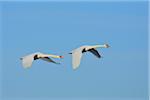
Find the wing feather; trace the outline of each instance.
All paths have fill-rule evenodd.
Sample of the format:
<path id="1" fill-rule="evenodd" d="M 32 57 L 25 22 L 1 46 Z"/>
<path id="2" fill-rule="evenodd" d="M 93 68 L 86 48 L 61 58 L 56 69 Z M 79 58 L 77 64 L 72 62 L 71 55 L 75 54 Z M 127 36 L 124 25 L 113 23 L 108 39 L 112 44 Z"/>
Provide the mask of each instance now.
<path id="1" fill-rule="evenodd" d="M 88 50 L 89 51 L 96 56 L 96 57 L 101 58 L 101 56 L 97 50 L 93 48 Z"/>
<path id="2" fill-rule="evenodd" d="M 73 69 L 77 69 L 79 67 L 82 56 L 82 51 L 80 50 L 78 51 L 76 51 L 72 53 L 72 61 Z"/>
<path id="3" fill-rule="evenodd" d="M 30 56 L 26 56 L 22 58 L 22 63 L 24 68 L 30 68 L 32 64 L 34 59 L 34 55 L 28 55 Z"/>
<path id="4" fill-rule="evenodd" d="M 39 58 L 45 61 L 50 62 L 57 64 L 61 64 L 59 63 L 58 63 L 52 60 L 51 58 L 47 57 L 42 57 L 44 58 Z"/>

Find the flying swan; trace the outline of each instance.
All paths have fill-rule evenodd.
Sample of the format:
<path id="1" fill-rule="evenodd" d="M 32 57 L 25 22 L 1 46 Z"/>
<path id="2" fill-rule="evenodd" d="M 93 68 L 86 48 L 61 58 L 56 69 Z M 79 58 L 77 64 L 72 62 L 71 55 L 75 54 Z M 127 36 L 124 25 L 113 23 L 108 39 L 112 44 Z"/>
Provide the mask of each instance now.
<path id="1" fill-rule="evenodd" d="M 110 46 L 107 44 L 103 44 L 105 45 L 95 45 L 91 46 L 87 45 L 86 46 L 82 46 L 74 50 L 70 53 L 68 54 L 72 54 L 72 63 L 73 69 L 77 69 L 79 67 L 82 56 L 82 54 L 89 51 L 90 52 L 96 56 L 96 57 L 101 58 L 101 56 L 96 49 L 99 48 L 107 48 Z"/>
<path id="2" fill-rule="evenodd" d="M 24 68 L 30 68 L 34 60 L 40 59 L 50 62 L 57 64 L 60 64 L 56 62 L 51 59 L 50 57 L 55 58 L 63 58 L 63 56 L 54 55 L 48 54 L 44 54 L 39 52 L 35 52 L 37 53 L 30 54 L 19 59 L 23 60 L 22 61 L 22 64 Z"/>

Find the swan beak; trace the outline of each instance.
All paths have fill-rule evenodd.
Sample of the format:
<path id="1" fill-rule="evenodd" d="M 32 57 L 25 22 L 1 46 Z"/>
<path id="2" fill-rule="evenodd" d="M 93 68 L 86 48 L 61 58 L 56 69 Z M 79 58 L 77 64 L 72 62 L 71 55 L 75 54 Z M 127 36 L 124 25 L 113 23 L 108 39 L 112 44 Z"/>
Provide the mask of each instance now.
<path id="1" fill-rule="evenodd" d="M 106 48 L 107 48 L 111 47 L 107 44 L 105 44 Z"/>
<path id="2" fill-rule="evenodd" d="M 61 58 L 65 58 L 63 56 L 59 56 Z"/>

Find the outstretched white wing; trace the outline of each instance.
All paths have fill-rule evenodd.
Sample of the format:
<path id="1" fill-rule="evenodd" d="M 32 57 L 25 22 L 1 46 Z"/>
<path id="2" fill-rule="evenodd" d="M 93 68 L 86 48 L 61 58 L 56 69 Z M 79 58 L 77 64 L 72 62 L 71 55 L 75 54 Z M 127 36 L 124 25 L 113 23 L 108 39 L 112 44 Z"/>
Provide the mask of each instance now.
<path id="1" fill-rule="evenodd" d="M 79 67 L 82 56 L 82 51 L 81 50 L 77 50 L 73 52 L 72 55 L 72 61 L 73 69 L 77 69 Z"/>
<path id="2" fill-rule="evenodd" d="M 24 68 L 30 68 L 34 59 L 35 54 L 34 56 L 34 54 L 30 55 L 29 55 L 22 58 L 22 63 Z"/>
<path id="3" fill-rule="evenodd" d="M 45 58 L 39 58 L 45 61 L 50 62 L 57 64 L 61 64 L 56 62 L 55 61 L 48 57 L 43 57 Z"/>

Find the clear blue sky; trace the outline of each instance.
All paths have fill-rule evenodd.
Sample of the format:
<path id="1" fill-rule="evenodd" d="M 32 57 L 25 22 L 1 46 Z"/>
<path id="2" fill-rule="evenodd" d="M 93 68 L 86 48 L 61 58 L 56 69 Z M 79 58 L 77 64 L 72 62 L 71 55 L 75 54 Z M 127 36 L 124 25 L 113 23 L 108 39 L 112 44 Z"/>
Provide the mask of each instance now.
<path id="1" fill-rule="evenodd" d="M 51 100 L 60 99 L 60 100 L 68 98 L 73 100 L 86 98 L 85 100 L 102 100 L 99 98 L 121 98 L 130 98 L 127 100 L 148 100 L 148 52 L 148 6 L 147 2 L 38 2 L 5 2 L 2 6 L 2 48 L 2 76 L 1 80 L 2 86 L 2 95 L 4 100 L 12 100 L 18 98 L 18 100 L 30 100 L 26 98 L 39 98 L 39 100 Z M 79 69 L 75 71 L 72 70 L 71 61 L 71 56 L 66 54 L 73 49 L 83 45 L 103 44 L 104 43 L 109 43 L 112 48 L 106 49 L 100 49 L 98 50 L 104 58 L 98 59 L 91 54 L 85 54 L 83 58 Z M 38 51 L 53 54 L 64 55 L 65 59 L 59 60 L 55 59 L 56 61 L 61 62 L 61 65 L 57 65 L 41 61 L 35 61 L 31 69 L 24 70 L 19 58 L 27 54 L 33 53 Z"/>

